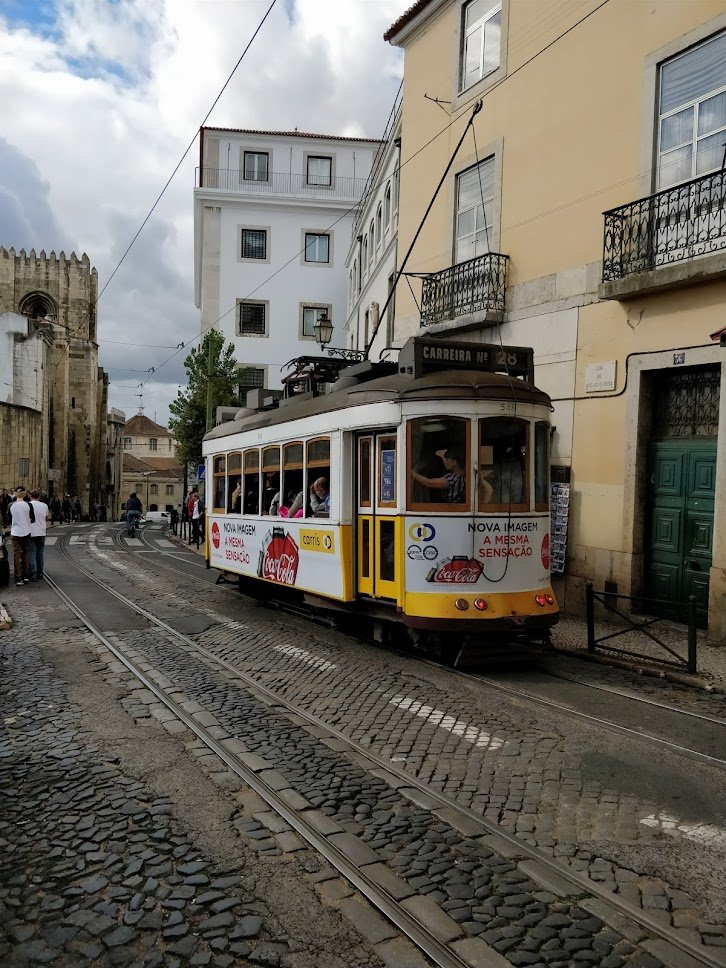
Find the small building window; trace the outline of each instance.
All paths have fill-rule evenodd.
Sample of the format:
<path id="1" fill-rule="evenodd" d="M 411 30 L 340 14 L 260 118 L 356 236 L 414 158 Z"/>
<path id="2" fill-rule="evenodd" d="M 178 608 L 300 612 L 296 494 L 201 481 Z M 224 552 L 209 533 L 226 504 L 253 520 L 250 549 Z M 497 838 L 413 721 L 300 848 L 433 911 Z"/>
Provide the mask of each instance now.
<path id="1" fill-rule="evenodd" d="M 267 257 L 267 232 L 263 229 L 249 229 L 243 228 L 241 231 L 241 250 L 240 254 L 242 259 L 254 259 L 265 260 Z"/>
<path id="2" fill-rule="evenodd" d="M 319 304 L 317 305 L 305 305 L 301 306 L 301 329 L 300 336 L 303 338 L 315 338 L 314 326 L 321 314 L 326 310 L 329 318 L 332 314 L 332 306 Z"/>
<path id="3" fill-rule="evenodd" d="M 494 184 L 494 158 L 492 157 L 457 176 L 456 185 L 456 220 L 455 261 L 457 265 L 490 251 L 490 240 L 493 212 Z"/>
<path id="4" fill-rule="evenodd" d="M 244 151 L 244 168 L 243 177 L 245 181 L 269 181 L 269 155 L 265 152 Z"/>
<path id="5" fill-rule="evenodd" d="M 376 219 L 376 245 L 377 249 L 380 245 L 382 240 L 382 221 L 383 217 L 382 210 L 382 206 L 380 203 L 377 210 Z"/>
<path id="6" fill-rule="evenodd" d="M 149 447 L 150 451 L 157 451 L 158 439 L 156 438 L 149 438 Z"/>
<path id="7" fill-rule="evenodd" d="M 306 180 L 308 185 L 312 185 L 328 187 L 332 185 L 332 158 L 325 156 L 307 156 L 307 169 Z"/>
<path id="8" fill-rule="evenodd" d="M 385 226 L 387 230 L 389 226 L 391 218 L 391 186 L 390 182 L 386 185 L 385 196 Z"/>
<path id="9" fill-rule="evenodd" d="M 266 322 L 265 303 L 255 303 L 241 302 L 239 305 L 239 323 L 238 334 L 242 336 L 266 336 Z"/>
<path id="10" fill-rule="evenodd" d="M 157 495 L 159 489 L 157 484 L 151 484 L 150 487 L 150 493 L 153 495 Z"/>
<path id="11" fill-rule="evenodd" d="M 130 437 L 124 437 L 123 440 L 123 449 L 126 450 L 130 449 L 132 446 L 132 438 Z"/>
<path id="12" fill-rule="evenodd" d="M 239 387 L 240 398 L 243 398 L 248 390 L 264 388 L 265 382 L 265 372 L 264 368 L 250 367 L 245 367 L 242 372 Z"/>
<path id="13" fill-rule="evenodd" d="M 168 484 L 167 484 L 165 488 L 165 492 L 167 496 L 172 496 L 174 493 L 174 485 Z"/>
<path id="14" fill-rule="evenodd" d="M 329 235 L 325 234 L 309 233 L 305 232 L 305 261 L 313 263 L 329 263 Z"/>
<path id="15" fill-rule="evenodd" d="M 500 63 L 502 3 L 491 4 L 491 0 L 472 0 L 463 7 L 462 44 L 461 91 L 465 90 L 498 68 Z"/>

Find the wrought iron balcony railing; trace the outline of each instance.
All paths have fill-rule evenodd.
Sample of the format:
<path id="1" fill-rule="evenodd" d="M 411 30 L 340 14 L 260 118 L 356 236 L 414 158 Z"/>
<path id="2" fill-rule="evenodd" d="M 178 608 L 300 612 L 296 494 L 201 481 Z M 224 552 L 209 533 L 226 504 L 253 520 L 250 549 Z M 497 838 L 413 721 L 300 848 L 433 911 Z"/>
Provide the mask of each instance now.
<path id="1" fill-rule="evenodd" d="M 726 249 L 726 172 L 721 170 L 608 211 L 604 213 L 603 282 L 613 281 L 630 275 Z"/>
<path id="2" fill-rule="evenodd" d="M 217 169 L 205 167 L 196 169 L 197 186 L 204 188 L 249 194 L 274 195 L 284 195 L 320 199 L 343 199 L 356 202 L 360 199 L 366 184 L 366 179 L 333 175 L 328 185 L 321 181 L 308 181 L 304 174 L 288 173 L 270 173 L 266 180 L 255 178 L 245 178 L 243 172 L 238 169 Z"/>
<path id="3" fill-rule="evenodd" d="M 502 313 L 504 309 L 505 281 L 508 256 L 491 252 L 438 272 L 427 274 L 423 278 L 421 316 L 421 325 L 423 326 L 481 311 Z"/>

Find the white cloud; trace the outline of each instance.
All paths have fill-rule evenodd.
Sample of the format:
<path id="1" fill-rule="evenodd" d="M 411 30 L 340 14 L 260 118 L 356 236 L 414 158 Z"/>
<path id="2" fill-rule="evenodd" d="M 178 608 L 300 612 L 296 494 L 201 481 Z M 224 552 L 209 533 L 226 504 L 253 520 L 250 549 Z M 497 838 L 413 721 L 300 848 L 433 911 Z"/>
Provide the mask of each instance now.
<path id="1" fill-rule="evenodd" d="M 268 0 L 93 0 L 59 0 L 43 8 L 44 22 L 33 25 L 24 3 L 15 5 L 24 22 L 14 19 L 12 2 L 0 19 L 0 102 L 4 105 L 0 150 L 0 245 L 88 254 L 99 275 L 100 289 L 109 283 L 98 308 L 101 361 L 111 375 L 110 403 L 132 413 L 139 401 L 132 395 L 141 377 L 129 370 L 158 367 L 144 388 L 145 412 L 165 423 L 170 402 L 184 378 L 182 350 L 161 367 L 174 350 L 143 347 L 142 343 L 175 347 L 199 334 L 199 316 L 192 299 L 192 192 L 198 150 L 196 144 L 116 276 L 108 279 L 268 7 Z M 400 80 L 400 54 L 382 41 L 382 34 L 407 4 L 393 0 L 279 0 L 207 123 L 213 125 L 380 137 Z"/>

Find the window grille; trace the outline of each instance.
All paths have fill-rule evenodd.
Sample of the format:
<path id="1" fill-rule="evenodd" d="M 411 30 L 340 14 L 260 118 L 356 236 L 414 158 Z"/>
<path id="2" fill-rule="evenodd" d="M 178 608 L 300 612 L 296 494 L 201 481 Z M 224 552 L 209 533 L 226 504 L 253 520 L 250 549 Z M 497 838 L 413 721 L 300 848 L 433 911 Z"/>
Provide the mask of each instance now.
<path id="1" fill-rule="evenodd" d="M 259 259 L 263 260 L 267 258 L 266 251 L 266 230 L 242 229 L 241 236 L 241 258 L 252 259 Z"/>
<path id="2" fill-rule="evenodd" d="M 667 370 L 657 373 L 654 396 L 654 436 L 661 438 L 716 438 L 718 433 L 720 381 L 720 366 L 705 366 Z"/>
<path id="3" fill-rule="evenodd" d="M 264 336 L 266 331 L 265 322 L 265 305 L 262 303 L 240 303 L 239 312 L 239 331 L 240 335 L 253 335 Z"/>
<path id="4" fill-rule="evenodd" d="M 265 380 L 265 371 L 261 368 L 248 367 L 243 371 L 240 384 L 239 383 L 240 396 L 243 400 L 247 390 L 264 388 Z"/>

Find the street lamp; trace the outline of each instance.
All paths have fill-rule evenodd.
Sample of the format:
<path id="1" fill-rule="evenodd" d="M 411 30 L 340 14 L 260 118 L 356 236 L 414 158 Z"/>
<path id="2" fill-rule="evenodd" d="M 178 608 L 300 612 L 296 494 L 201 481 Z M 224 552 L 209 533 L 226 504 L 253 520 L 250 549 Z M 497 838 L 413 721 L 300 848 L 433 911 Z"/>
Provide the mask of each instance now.
<path id="1" fill-rule="evenodd" d="M 333 326 L 332 321 L 329 320 L 327 310 L 323 309 L 319 313 L 313 328 L 316 340 L 320 345 L 322 351 L 328 343 L 332 340 Z"/>

